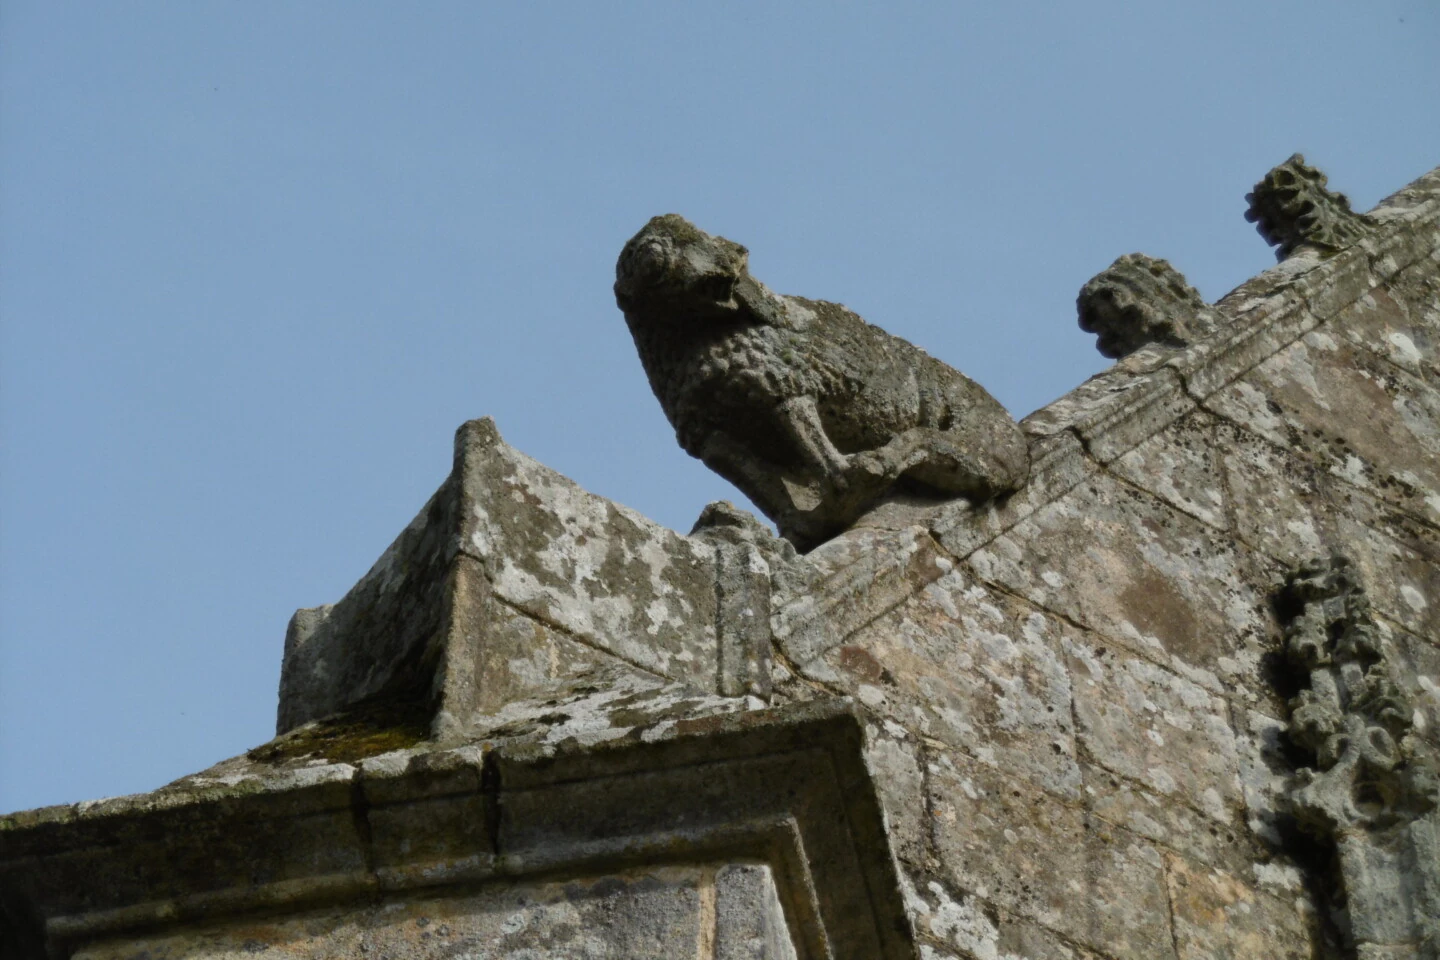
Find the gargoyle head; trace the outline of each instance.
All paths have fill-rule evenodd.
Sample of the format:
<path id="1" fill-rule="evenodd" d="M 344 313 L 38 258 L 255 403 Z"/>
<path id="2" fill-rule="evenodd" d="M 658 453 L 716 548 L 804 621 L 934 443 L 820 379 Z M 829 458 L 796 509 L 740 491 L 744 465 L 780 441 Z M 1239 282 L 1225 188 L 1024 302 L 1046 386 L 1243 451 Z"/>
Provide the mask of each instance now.
<path id="1" fill-rule="evenodd" d="M 659 308 L 661 312 L 692 319 L 698 314 L 709 316 L 733 315 L 742 308 L 736 291 L 747 278 L 748 250 L 737 243 L 704 233 L 678 214 L 668 214 L 652 218 L 624 247 L 617 262 L 614 290 L 619 306 L 628 314 L 636 307 L 649 306 Z"/>

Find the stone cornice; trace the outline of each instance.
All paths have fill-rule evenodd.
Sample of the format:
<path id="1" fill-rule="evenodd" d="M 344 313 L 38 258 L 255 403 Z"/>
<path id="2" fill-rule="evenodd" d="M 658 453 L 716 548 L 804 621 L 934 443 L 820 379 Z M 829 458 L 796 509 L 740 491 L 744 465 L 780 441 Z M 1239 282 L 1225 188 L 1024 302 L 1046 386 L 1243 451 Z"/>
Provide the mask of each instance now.
<path id="1" fill-rule="evenodd" d="M 878 800 L 862 759 L 862 729 L 850 705 L 833 700 L 769 709 L 736 710 L 745 701 L 697 705 L 691 692 L 674 686 L 536 705 L 549 714 L 522 734 L 487 738 L 457 747 L 394 751 L 351 763 L 280 764 L 238 760 L 151 794 L 29 811 L 0 819 L 0 942 L 7 955 L 65 957 L 85 942 L 400 893 L 531 877 L 600 875 L 637 864 L 764 862 L 774 871 L 788 922 L 805 957 L 900 959 L 914 956 Z M 588 735 L 555 737 L 557 713 L 580 719 Z M 524 704 L 505 711 L 510 725 L 524 728 Z"/>

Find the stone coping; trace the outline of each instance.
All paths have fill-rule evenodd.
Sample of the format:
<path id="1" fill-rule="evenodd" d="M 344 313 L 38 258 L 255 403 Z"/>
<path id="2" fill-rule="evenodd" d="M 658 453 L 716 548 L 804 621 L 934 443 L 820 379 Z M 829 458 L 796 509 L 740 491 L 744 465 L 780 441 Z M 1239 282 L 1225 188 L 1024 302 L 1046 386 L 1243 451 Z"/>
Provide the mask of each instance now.
<path id="1" fill-rule="evenodd" d="M 1201 402 L 1336 315 L 1381 282 L 1430 254 L 1433 242 L 1417 250 L 1413 235 L 1440 222 L 1440 168 L 1436 168 L 1385 200 L 1368 214 L 1376 223 L 1368 237 L 1329 258 L 1296 254 L 1241 285 L 1214 305 L 1227 322 L 1211 336 L 1181 350 L 1151 346 L 1136 352 L 1020 421 L 1032 444 L 1032 473 L 1027 485 L 1008 498 L 975 506 L 962 500 L 930 509 L 882 505 L 852 530 L 806 554 L 817 575 L 803 589 L 776 597 L 772 615 L 774 635 L 784 653 L 799 664 L 807 662 L 844 638 L 829 611 L 843 605 L 846 631 L 860 628 L 963 558 L 980 549 L 1198 406 Z M 854 552 L 847 543 L 884 532 L 889 543 Z M 917 572 L 920 557 L 929 567 Z"/>
<path id="2" fill-rule="evenodd" d="M 496 718 L 495 736 L 471 742 L 398 750 L 343 763 L 302 755 L 283 760 L 238 758 L 150 794 L 44 808 L 0 818 L 0 955 L 66 958 L 86 943 L 321 906 L 528 878 L 583 877 L 654 864 L 760 862 L 770 865 L 800 956 L 815 958 L 915 957 L 877 795 L 862 759 L 862 728 L 852 704 L 834 699 L 766 709 L 742 699 L 699 696 L 678 683 L 580 694 L 561 701 L 512 705 Z"/>

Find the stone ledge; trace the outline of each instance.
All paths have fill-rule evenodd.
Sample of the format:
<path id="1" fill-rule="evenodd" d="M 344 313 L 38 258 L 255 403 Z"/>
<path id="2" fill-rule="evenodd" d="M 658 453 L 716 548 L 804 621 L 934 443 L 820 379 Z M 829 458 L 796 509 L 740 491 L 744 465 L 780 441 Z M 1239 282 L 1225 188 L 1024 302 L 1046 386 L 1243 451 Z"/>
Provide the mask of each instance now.
<path id="1" fill-rule="evenodd" d="M 590 739 L 554 737 L 554 713 L 583 713 L 582 703 L 532 705 L 553 715 L 530 732 L 444 749 L 397 751 L 349 764 L 308 764 L 298 758 L 281 767 L 240 758 L 152 795 L 38 810 L 0 820 L 0 942 L 7 956 L 62 957 L 101 938 L 160 934 L 198 923 L 214 924 L 257 915 L 289 914 L 321 904 L 346 904 L 419 889 L 463 889 L 502 879 L 587 875 L 639 865 L 759 861 L 773 869 L 786 918 L 807 957 L 914 958 L 877 794 L 863 763 L 861 726 L 851 706 L 836 700 L 718 715 L 703 706 L 679 718 L 667 715 L 672 699 L 595 694 L 613 726 Z"/>

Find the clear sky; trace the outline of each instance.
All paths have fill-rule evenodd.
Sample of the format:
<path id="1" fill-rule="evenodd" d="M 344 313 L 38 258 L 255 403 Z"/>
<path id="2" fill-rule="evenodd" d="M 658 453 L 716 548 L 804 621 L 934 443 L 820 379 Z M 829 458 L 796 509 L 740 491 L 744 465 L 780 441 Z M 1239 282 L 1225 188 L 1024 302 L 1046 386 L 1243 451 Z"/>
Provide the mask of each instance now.
<path id="1" fill-rule="evenodd" d="M 446 477 L 454 428 L 470 417 L 493 415 L 508 442 L 597 491 L 684 532 L 707 501 L 737 495 L 680 451 L 649 390 L 610 291 L 618 249 L 653 214 L 673 211 L 750 247 L 753 272 L 776 291 L 840 301 L 980 380 L 1018 417 L 1054 399 L 1106 365 L 1074 323 L 1074 293 L 1117 255 L 1137 250 L 1169 259 L 1211 300 L 1274 261 L 1243 215 L 1245 192 L 1273 165 L 1300 150 L 1363 210 L 1440 162 L 1440 5 L 1431 0 L 1162 3 L 331 3 L 201 2 L 81 4 L 8 0 L 0 8 L 0 811 L 147 790 L 270 738 L 284 630 L 293 609 L 338 600 Z"/>

